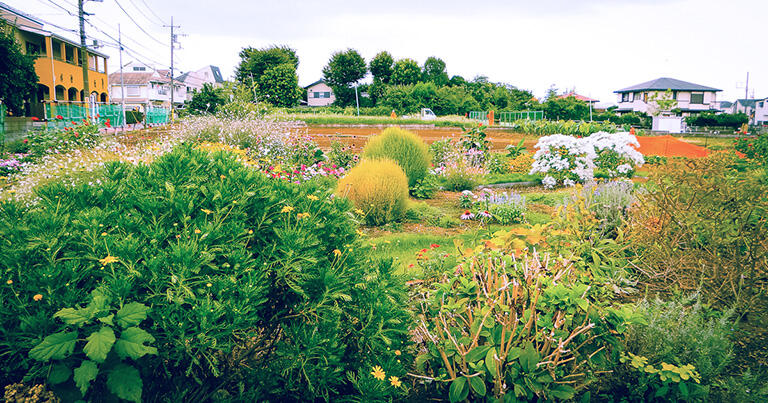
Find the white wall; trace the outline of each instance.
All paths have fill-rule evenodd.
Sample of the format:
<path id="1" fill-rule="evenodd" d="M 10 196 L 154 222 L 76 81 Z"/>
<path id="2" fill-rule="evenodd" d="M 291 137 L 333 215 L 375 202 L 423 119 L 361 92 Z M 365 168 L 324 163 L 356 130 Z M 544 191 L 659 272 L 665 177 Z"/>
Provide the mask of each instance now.
<path id="1" fill-rule="evenodd" d="M 308 88 L 307 91 L 308 106 L 327 106 L 332 104 L 336 99 L 335 95 L 330 87 L 324 83 L 320 83 Z M 314 98 L 314 93 L 323 93 L 325 92 L 330 92 L 330 98 Z"/>

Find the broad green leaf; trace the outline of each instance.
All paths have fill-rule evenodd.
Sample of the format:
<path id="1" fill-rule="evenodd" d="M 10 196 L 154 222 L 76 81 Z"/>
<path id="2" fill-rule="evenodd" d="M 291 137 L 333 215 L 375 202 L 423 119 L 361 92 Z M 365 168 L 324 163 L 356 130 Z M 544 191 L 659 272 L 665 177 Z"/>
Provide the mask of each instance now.
<path id="1" fill-rule="evenodd" d="M 90 360 L 86 360 L 82 362 L 81 366 L 74 370 L 74 380 L 77 386 L 80 390 L 84 397 L 89 388 L 92 381 L 97 378 L 98 372 L 98 367 L 96 363 Z"/>
<path id="2" fill-rule="evenodd" d="M 477 346 L 469 351 L 465 357 L 466 362 L 475 362 L 485 357 L 490 346 Z"/>
<path id="3" fill-rule="evenodd" d="M 575 389 L 569 385 L 558 385 L 551 390 L 551 395 L 554 397 L 565 400 L 573 398 L 575 394 Z"/>
<path id="4" fill-rule="evenodd" d="M 514 361 L 515 359 L 519 358 L 522 353 L 522 349 L 518 347 L 513 347 L 509 349 L 507 357 L 507 361 L 510 362 Z"/>
<path id="5" fill-rule="evenodd" d="M 486 394 L 486 386 L 484 381 L 481 376 L 474 376 L 468 378 L 471 386 L 475 393 L 479 396 L 484 397 Z"/>
<path id="6" fill-rule="evenodd" d="M 71 369 L 67 366 L 60 363 L 52 365 L 50 372 L 48 376 L 48 383 L 52 385 L 56 385 L 64 382 L 68 380 L 72 373 Z"/>
<path id="7" fill-rule="evenodd" d="M 136 302 L 132 302 L 122 307 L 117 313 L 116 318 L 118 325 L 124 328 L 137 325 L 147 317 L 148 308 L 143 304 Z"/>
<path id="8" fill-rule="evenodd" d="M 63 359 L 71 355 L 76 344 L 77 334 L 76 332 L 60 332 L 48 336 L 39 344 L 30 350 L 29 355 L 32 358 L 39 361 L 47 361 L 51 359 Z"/>
<path id="9" fill-rule="evenodd" d="M 685 382 L 681 382 L 677 384 L 682 397 L 687 398 L 689 395 L 689 390 L 686 383 Z"/>
<path id="10" fill-rule="evenodd" d="M 495 378 L 498 374 L 496 362 L 495 358 L 496 352 L 496 348 L 492 348 L 488 350 L 485 359 L 485 363 L 486 367 L 491 375 Z"/>
<path id="11" fill-rule="evenodd" d="M 114 314 L 110 314 L 110 315 L 103 317 L 98 318 L 98 321 L 107 325 L 114 326 L 113 320 L 114 316 Z"/>
<path id="12" fill-rule="evenodd" d="M 137 359 L 142 357 L 147 354 L 151 354 L 156 355 L 158 350 L 154 347 L 147 346 L 143 343 L 150 343 L 155 341 L 154 337 L 144 330 L 137 327 L 131 327 L 124 330 L 121 334 L 115 345 L 115 349 L 119 357 L 122 359 L 129 357 L 133 359 Z"/>
<path id="13" fill-rule="evenodd" d="M 534 348 L 531 342 L 528 342 L 525 348 L 519 358 L 521 365 L 526 372 L 530 373 L 534 372 L 537 367 L 539 360 L 539 355 L 538 351 Z"/>
<path id="14" fill-rule="evenodd" d="M 123 364 L 119 364 L 110 372 L 107 378 L 107 386 L 111 392 L 115 394 L 119 398 L 139 403 L 141 402 L 141 398 L 143 386 L 139 371 L 130 365 Z"/>
<path id="15" fill-rule="evenodd" d="M 61 319 L 65 324 L 80 326 L 93 318 L 94 314 L 93 310 L 88 308 L 65 308 L 56 312 L 52 317 Z"/>
<path id="16" fill-rule="evenodd" d="M 89 358 L 99 363 L 104 362 L 115 341 L 115 335 L 113 330 L 108 327 L 102 327 L 99 331 L 93 332 L 87 338 L 87 342 L 83 349 L 86 355 Z"/>
<path id="17" fill-rule="evenodd" d="M 449 399 L 452 403 L 455 402 L 459 402 L 465 400 L 468 395 L 469 391 L 466 378 L 462 376 L 455 379 L 451 384 L 449 390 Z"/>

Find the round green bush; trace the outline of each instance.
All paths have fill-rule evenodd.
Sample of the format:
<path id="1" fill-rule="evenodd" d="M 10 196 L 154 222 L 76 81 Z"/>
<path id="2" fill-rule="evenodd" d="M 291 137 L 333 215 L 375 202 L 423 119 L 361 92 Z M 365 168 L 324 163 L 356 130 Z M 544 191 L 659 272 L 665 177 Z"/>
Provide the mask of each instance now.
<path id="1" fill-rule="evenodd" d="M 429 168 L 430 160 L 429 147 L 419 136 L 409 131 L 396 127 L 391 127 L 384 130 L 381 134 L 374 136 L 368 141 L 363 150 L 363 157 L 372 159 L 379 158 L 388 158 L 397 162 L 408 177 L 408 186 L 412 187 L 421 179 L 425 176 Z"/>
<path id="2" fill-rule="evenodd" d="M 120 307 L 137 302 L 150 308 L 141 325 L 154 338 L 148 345 L 157 348 L 157 355 L 147 355 L 129 363 L 142 373 L 144 395 L 168 401 L 208 401 L 213 397 L 249 401 L 299 401 L 334 400 L 334 396 L 363 393 L 347 373 L 368 373 L 372 365 L 383 365 L 388 349 L 406 351 L 408 316 L 400 302 L 406 299 L 404 285 L 391 275 L 391 263 L 372 264 L 360 250 L 350 203 L 313 183 L 295 184 L 269 178 L 237 161 L 234 155 L 221 152 L 211 154 L 183 145 L 148 165 L 111 164 L 105 167 L 97 184 L 68 186 L 58 183 L 39 189 L 36 203 L 2 202 L 0 206 L 0 346 L 0 385 L 12 384 L 27 376 L 29 381 L 44 381 L 54 367 L 69 378 L 55 380 L 54 391 L 68 400 L 90 399 L 96 394 L 108 393 L 104 375 L 99 375 L 84 398 L 72 379 L 72 370 L 86 360 L 82 340 L 68 359 L 41 363 L 31 359 L 28 352 L 49 334 L 78 330 L 51 316 L 60 309 L 86 306 L 94 289 Z M 121 358 L 109 356 L 98 368 L 104 374 Z M 402 377 L 406 370 L 389 365 L 388 372 Z"/>
<path id="3" fill-rule="evenodd" d="M 364 160 L 348 172 L 346 176 L 339 180 L 336 189 L 336 194 L 350 199 L 363 214 L 368 225 L 380 225 L 402 219 L 406 212 L 408 197 L 408 181 L 404 172 L 395 161 L 388 159 L 378 159 L 374 160 Z"/>

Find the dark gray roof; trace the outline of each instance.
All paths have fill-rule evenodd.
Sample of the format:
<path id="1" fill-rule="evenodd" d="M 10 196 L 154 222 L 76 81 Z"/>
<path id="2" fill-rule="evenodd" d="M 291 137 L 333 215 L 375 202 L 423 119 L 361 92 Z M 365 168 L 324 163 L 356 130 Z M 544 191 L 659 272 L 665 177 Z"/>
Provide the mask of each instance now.
<path id="1" fill-rule="evenodd" d="M 732 102 L 728 101 L 721 101 L 720 103 L 720 107 L 723 108 L 730 108 L 733 104 Z"/>
<path id="2" fill-rule="evenodd" d="M 218 66 L 209 65 L 213 73 L 215 82 L 218 83 L 223 83 L 224 81 L 222 74 Z"/>
<path id="3" fill-rule="evenodd" d="M 632 92 L 650 90 L 659 90 L 664 91 L 668 89 L 675 91 L 723 91 L 716 88 L 704 86 L 671 78 L 662 77 L 657 79 L 635 85 L 615 91 L 614 93 Z"/>
<path id="4" fill-rule="evenodd" d="M 324 79 L 320 79 L 306 86 L 304 86 L 304 89 L 307 89 L 313 86 L 324 82 Z"/>
<path id="5" fill-rule="evenodd" d="M 762 100 L 760 99 L 738 99 L 736 102 L 740 104 L 745 107 L 755 107 L 757 101 Z"/>

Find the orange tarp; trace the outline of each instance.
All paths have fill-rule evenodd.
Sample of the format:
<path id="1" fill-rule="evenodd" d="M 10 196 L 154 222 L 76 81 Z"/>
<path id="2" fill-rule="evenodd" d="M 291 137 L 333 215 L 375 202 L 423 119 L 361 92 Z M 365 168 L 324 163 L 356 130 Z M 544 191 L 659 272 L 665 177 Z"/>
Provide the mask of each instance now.
<path id="1" fill-rule="evenodd" d="M 646 156 L 658 156 L 673 157 L 677 156 L 682 157 L 695 158 L 706 157 L 710 151 L 706 148 L 685 142 L 669 135 L 661 136 L 646 137 L 640 136 L 636 137 L 640 145 L 637 151 Z"/>

